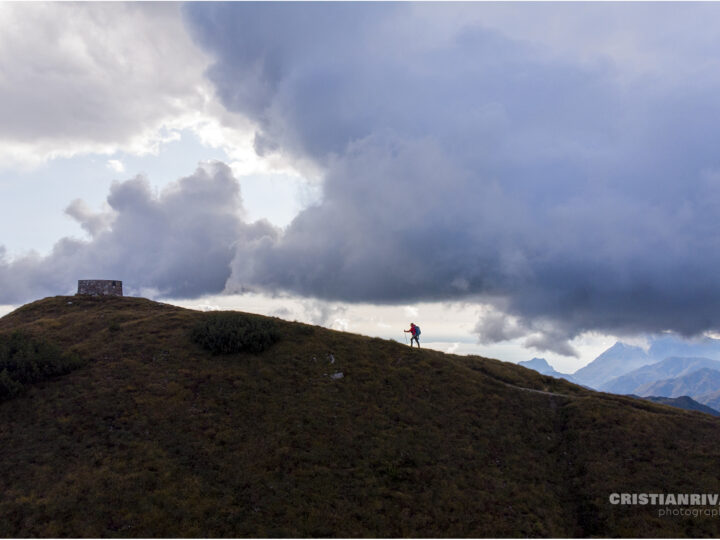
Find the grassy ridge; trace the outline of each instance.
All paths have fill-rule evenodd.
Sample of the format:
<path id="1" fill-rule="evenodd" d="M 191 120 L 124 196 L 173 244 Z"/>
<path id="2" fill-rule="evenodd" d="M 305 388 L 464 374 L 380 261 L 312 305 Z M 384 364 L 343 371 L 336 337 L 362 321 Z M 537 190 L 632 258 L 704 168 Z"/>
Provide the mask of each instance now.
<path id="1" fill-rule="evenodd" d="M 86 366 L 55 380 L 38 383 L 24 395 L 0 404 L 0 536 L 434 536 L 704 536 L 720 534 L 717 518 L 660 518 L 652 507 L 613 507 L 607 501 L 610 492 L 716 492 L 720 422 L 706 415 L 595 392 L 500 361 L 410 349 L 397 343 L 273 319 L 281 339 L 265 352 L 215 356 L 191 340 L 192 330 L 206 314 L 135 298 L 54 297 L 32 303 L 0 319 L 0 333 L 21 330 L 48 340 L 88 361 Z"/>

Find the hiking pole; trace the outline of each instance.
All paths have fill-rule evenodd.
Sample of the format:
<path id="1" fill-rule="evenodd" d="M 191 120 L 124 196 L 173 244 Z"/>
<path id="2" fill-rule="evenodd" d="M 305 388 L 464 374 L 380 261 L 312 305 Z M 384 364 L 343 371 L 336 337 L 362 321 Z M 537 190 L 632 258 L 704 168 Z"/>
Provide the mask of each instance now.
<path id="1" fill-rule="evenodd" d="M 404 331 L 405 342 L 406 340 L 406 345 L 408 344 L 407 337 L 407 335 Z"/>

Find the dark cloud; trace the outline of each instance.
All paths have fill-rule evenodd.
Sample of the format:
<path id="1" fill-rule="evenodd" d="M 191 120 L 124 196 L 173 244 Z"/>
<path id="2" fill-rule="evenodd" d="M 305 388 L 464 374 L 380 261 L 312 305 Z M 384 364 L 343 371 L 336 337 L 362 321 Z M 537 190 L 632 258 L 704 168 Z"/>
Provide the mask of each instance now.
<path id="1" fill-rule="evenodd" d="M 488 341 L 518 337 L 525 330 L 529 346 L 573 354 L 563 340 L 588 330 L 630 333 L 671 329 L 687 334 L 720 328 L 720 273 L 720 159 L 718 153 L 720 100 L 715 75 L 680 81 L 671 71 L 648 77 L 627 72 L 609 57 L 592 61 L 554 53 L 530 41 L 521 41 L 477 23 L 483 4 L 465 8 L 475 16 L 434 38 L 432 33 L 417 41 L 411 28 L 414 6 L 402 4 L 192 4 L 185 13 L 198 39 L 217 59 L 209 74 L 226 106 L 251 117 L 260 125 L 256 147 L 270 151 L 277 148 L 315 161 L 325 172 L 323 202 L 300 213 L 281 238 L 239 247 L 229 285 L 245 284 L 333 300 L 385 302 L 456 299 L 490 302 L 517 321 L 513 327 L 496 318 L 478 322 L 477 335 Z M 422 7 L 442 19 L 443 5 Z M 718 16 L 718 12 L 704 10 L 701 17 Z"/>
<path id="2" fill-rule="evenodd" d="M 74 199 L 68 206 L 65 211 L 67 215 L 75 219 L 90 236 L 95 236 L 109 227 L 115 217 L 113 212 L 109 211 L 94 212 L 82 199 Z"/>
<path id="3" fill-rule="evenodd" d="M 114 183 L 107 199 L 108 209 L 104 212 L 93 213 L 82 201 L 74 201 L 68 208 L 68 214 L 78 220 L 91 235 L 88 241 L 66 238 L 58 242 L 49 256 L 28 255 L 11 261 L 0 258 L 0 301 L 6 303 L 22 302 L 40 296 L 73 292 L 78 279 L 93 278 L 122 279 L 130 293 L 181 298 L 189 298 L 222 291 L 230 274 L 230 264 L 235 256 L 236 246 L 244 243 L 250 245 L 265 237 L 275 238 L 278 232 L 265 221 L 248 224 L 242 220 L 242 204 L 239 186 L 228 167 L 220 162 L 200 166 L 193 175 L 180 179 L 158 194 L 152 191 L 148 181 L 142 177 Z"/>
<path id="4" fill-rule="evenodd" d="M 478 336 L 480 343 L 487 344 L 511 340 L 525 336 L 529 333 L 529 329 L 519 324 L 517 320 L 508 316 L 502 312 L 493 309 L 492 311 L 483 315 L 476 324 L 474 331 Z"/>

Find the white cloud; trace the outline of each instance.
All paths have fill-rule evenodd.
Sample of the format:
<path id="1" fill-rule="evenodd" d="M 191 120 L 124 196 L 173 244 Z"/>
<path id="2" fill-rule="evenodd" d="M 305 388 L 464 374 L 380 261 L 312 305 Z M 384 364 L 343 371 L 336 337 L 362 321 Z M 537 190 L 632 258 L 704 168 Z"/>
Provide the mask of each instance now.
<path id="1" fill-rule="evenodd" d="M 87 154 L 111 155 L 119 151 L 137 155 L 157 154 L 162 143 L 179 139 L 179 130 L 192 129 L 207 146 L 225 149 L 231 157 L 236 174 L 275 171 L 295 171 L 279 154 L 260 159 L 253 150 L 255 127 L 241 115 L 228 112 L 215 99 L 214 91 L 203 75 L 211 59 L 190 38 L 184 24 L 180 5 L 175 3 L 0 3 L 0 118 L 0 168 L 31 169 L 49 160 Z M 106 166 L 118 173 L 124 172 L 123 162 L 109 158 Z"/>
<path id="2" fill-rule="evenodd" d="M 10 313 L 15 310 L 18 306 L 12 305 L 0 305 L 0 317 L 2 317 Z"/>
<path id="3" fill-rule="evenodd" d="M 336 318 L 330 326 L 330 328 L 337 330 L 344 331 L 349 331 L 351 326 L 349 320 L 345 318 Z"/>
<path id="4" fill-rule="evenodd" d="M 32 164 L 50 158 L 90 152 L 109 153 L 122 149 L 138 153 L 151 150 L 163 125 L 189 111 L 202 110 L 205 105 L 203 72 L 208 64 L 208 57 L 192 43 L 185 30 L 178 5 L 170 3 L 1 3 L 0 8 L 0 71 L 3 75 L 0 85 L 0 160 L 12 158 L 14 163 Z"/>
<path id="5" fill-rule="evenodd" d="M 403 310 L 406 315 L 411 318 L 417 318 L 419 314 L 419 311 L 417 307 L 413 306 L 404 306 Z"/>
<path id="6" fill-rule="evenodd" d="M 115 159 L 111 159 L 106 162 L 108 163 L 107 164 L 108 168 L 118 173 L 121 173 L 125 171 L 125 169 L 124 164 L 119 160 Z"/>

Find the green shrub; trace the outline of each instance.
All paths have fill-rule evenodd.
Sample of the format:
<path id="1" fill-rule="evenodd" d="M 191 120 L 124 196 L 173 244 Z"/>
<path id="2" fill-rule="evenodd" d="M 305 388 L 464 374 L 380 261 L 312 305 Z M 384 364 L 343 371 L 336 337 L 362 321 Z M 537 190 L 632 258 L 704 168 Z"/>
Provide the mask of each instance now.
<path id="1" fill-rule="evenodd" d="M 8 335 L 0 335 L 0 400 L 11 398 L 23 392 L 26 386 L 61 375 L 66 374 L 84 364 L 76 355 L 66 355 L 56 346 L 48 342 L 21 332 L 15 332 Z"/>
<path id="2" fill-rule="evenodd" d="M 205 314 L 197 325 L 193 329 L 191 339 L 214 354 L 229 354 L 241 352 L 260 353 L 266 350 L 279 339 L 280 335 L 273 321 L 253 317 L 233 312 L 215 312 Z"/>

